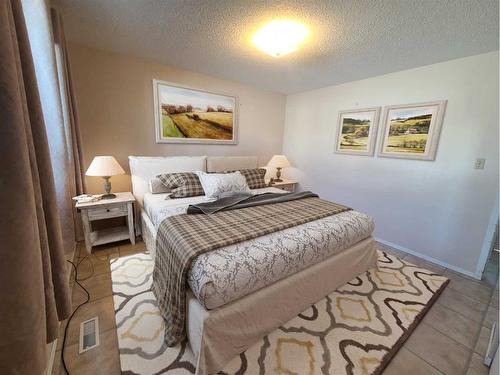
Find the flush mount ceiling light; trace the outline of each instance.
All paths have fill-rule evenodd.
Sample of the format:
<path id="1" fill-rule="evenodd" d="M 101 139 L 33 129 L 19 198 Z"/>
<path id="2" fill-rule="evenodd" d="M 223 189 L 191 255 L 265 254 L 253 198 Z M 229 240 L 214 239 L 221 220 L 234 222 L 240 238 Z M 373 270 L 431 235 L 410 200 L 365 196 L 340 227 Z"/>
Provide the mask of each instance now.
<path id="1" fill-rule="evenodd" d="M 300 44 L 306 39 L 309 33 L 308 29 L 302 24 L 288 20 L 273 20 L 262 28 L 254 35 L 253 40 L 254 44 L 262 51 L 274 57 L 280 57 L 295 51 L 299 48 Z"/>

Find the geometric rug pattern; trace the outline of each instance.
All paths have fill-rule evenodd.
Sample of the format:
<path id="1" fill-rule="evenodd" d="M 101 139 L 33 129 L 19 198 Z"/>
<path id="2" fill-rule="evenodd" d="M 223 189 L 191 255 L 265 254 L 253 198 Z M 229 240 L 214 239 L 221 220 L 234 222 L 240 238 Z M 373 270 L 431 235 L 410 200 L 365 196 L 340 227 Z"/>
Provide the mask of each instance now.
<path id="1" fill-rule="evenodd" d="M 368 375 L 381 373 L 435 301 L 448 282 L 447 278 L 407 262 L 383 251 L 378 251 L 378 266 L 355 278 L 345 285 L 333 292 L 263 338 L 228 364 L 220 374 L 359 374 Z M 114 303 L 122 374 L 195 374 L 195 359 L 186 341 L 174 347 L 167 347 L 163 342 L 164 322 L 159 313 L 154 296 L 150 290 L 153 267 L 153 262 L 147 252 L 113 260 L 111 264 Z"/>

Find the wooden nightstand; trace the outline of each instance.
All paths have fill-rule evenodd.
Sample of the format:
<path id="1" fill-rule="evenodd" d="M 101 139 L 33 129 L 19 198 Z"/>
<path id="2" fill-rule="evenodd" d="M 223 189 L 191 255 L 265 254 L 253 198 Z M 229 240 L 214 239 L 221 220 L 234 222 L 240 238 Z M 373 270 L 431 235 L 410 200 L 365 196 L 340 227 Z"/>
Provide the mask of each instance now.
<path id="1" fill-rule="evenodd" d="M 296 186 L 298 182 L 296 181 L 284 179 L 283 180 L 282 182 L 273 182 L 273 184 L 269 186 L 274 187 L 283 190 L 289 191 L 290 192 L 294 192 L 296 188 Z M 269 181 L 266 181 L 266 183 L 269 183 Z"/>
<path id="2" fill-rule="evenodd" d="M 95 202 L 85 203 L 77 203 L 76 207 L 81 213 L 84 230 L 86 249 L 90 254 L 93 246 L 99 245 L 122 240 L 130 239 L 131 243 L 135 244 L 134 220 L 133 211 L 133 203 L 135 200 L 134 196 L 128 191 L 123 193 L 115 193 L 117 197 L 113 199 L 103 199 Z M 115 227 L 92 231 L 91 221 L 112 218 L 118 217 L 126 217 L 126 226 Z"/>

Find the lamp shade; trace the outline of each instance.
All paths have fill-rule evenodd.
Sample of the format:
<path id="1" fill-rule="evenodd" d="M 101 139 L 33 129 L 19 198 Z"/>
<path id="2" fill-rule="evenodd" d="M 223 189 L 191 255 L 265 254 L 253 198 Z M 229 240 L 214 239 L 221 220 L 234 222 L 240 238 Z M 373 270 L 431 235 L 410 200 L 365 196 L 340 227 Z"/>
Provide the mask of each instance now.
<path id="1" fill-rule="evenodd" d="M 91 176 L 111 176 L 125 174 L 125 172 L 113 156 L 96 156 L 93 160 L 86 172 L 86 175 Z"/>
<path id="2" fill-rule="evenodd" d="M 290 162 L 288 160 L 285 155 L 274 155 L 269 162 L 267 166 L 273 168 L 286 168 L 291 166 Z"/>

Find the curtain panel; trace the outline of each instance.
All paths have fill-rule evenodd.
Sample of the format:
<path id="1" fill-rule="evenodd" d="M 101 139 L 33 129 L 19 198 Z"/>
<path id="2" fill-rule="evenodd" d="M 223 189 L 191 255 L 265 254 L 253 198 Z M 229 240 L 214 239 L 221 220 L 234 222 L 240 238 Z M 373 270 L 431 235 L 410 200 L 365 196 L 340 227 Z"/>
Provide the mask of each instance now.
<path id="1" fill-rule="evenodd" d="M 1 296 L 0 313 L 0 374 L 41 374 L 46 369 L 46 343 L 53 341 L 58 336 L 59 322 L 68 317 L 71 311 L 71 305 L 68 282 L 68 268 L 65 259 L 60 219 L 58 215 L 57 200 L 49 147 L 32 56 L 22 6 L 19 0 L 0 0 L 0 60 L 2 64 L 0 71 L 0 147 L 1 151 L 0 164 L 0 208 L 0 236 L 1 240 L 0 283 Z"/>
<path id="2" fill-rule="evenodd" d="M 51 18 L 54 41 L 54 46 L 58 75 L 65 134 L 66 134 L 66 144 L 68 159 L 68 164 L 71 166 L 68 178 L 68 187 L 72 196 L 84 194 L 86 189 L 85 184 L 85 174 L 83 160 L 80 131 L 78 119 L 76 101 L 72 81 L 62 17 L 55 8 L 51 8 Z M 80 215 L 73 206 L 73 213 L 76 240 L 83 240 L 83 228 Z"/>

